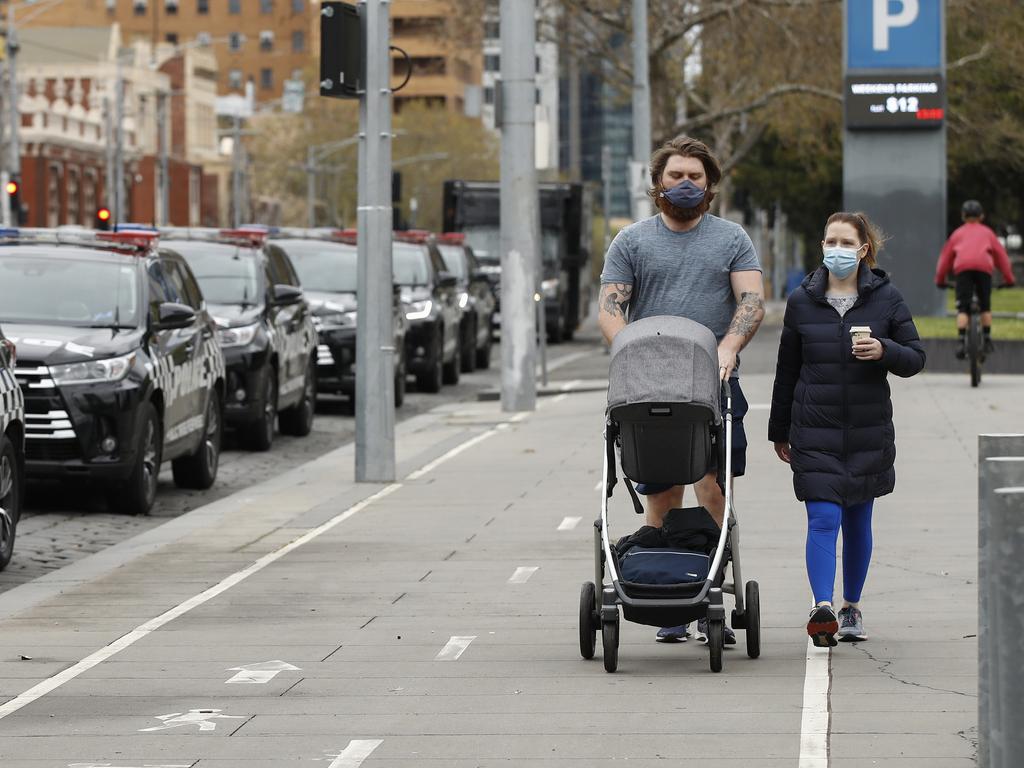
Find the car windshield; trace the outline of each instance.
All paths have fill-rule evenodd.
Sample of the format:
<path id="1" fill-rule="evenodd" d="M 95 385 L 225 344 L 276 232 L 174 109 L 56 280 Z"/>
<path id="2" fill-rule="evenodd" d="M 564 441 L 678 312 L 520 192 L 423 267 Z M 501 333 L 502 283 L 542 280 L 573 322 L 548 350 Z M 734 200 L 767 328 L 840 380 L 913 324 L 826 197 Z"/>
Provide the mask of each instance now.
<path id="1" fill-rule="evenodd" d="M 455 245 L 441 245 L 439 248 L 448 271 L 461 280 L 467 279 L 468 269 L 466 253 L 464 247 Z"/>
<path id="2" fill-rule="evenodd" d="M 0 249 L 0 323 L 41 324 L 88 327 L 136 328 L 141 317 L 137 268 L 135 264 L 51 257 L 38 253 L 29 253 L 23 248 Z"/>
<path id="3" fill-rule="evenodd" d="M 474 254 L 482 266 L 500 266 L 501 256 L 500 229 L 496 227 L 474 227 L 465 229 L 466 242 L 472 247 Z M 541 247 L 543 262 L 556 265 L 560 260 L 560 247 L 561 235 L 557 230 L 543 229 L 541 233 Z"/>
<path id="4" fill-rule="evenodd" d="M 429 258 L 425 248 L 414 244 L 396 242 L 393 246 L 393 278 L 395 283 L 405 286 L 422 285 L 430 285 L 430 275 Z"/>
<path id="5" fill-rule="evenodd" d="M 227 244 L 198 241 L 166 241 L 161 244 L 182 255 L 190 266 L 199 284 L 206 301 L 215 304 L 233 304 L 252 306 L 259 302 L 258 262 L 254 249 Z"/>
<path id="6" fill-rule="evenodd" d="M 311 290 L 335 293 L 357 293 L 357 248 L 353 245 L 322 241 L 286 241 L 275 241 L 289 256 L 298 274 L 302 286 Z"/>

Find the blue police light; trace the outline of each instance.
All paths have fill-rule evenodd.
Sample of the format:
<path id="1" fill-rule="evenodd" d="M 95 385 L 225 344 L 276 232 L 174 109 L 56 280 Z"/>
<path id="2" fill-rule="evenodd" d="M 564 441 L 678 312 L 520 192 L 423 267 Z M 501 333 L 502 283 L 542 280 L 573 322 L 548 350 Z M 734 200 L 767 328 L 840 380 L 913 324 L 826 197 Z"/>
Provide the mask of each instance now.
<path id="1" fill-rule="evenodd" d="M 158 229 L 154 226 L 146 224 L 126 222 L 115 224 L 113 232 L 141 232 L 139 231 L 158 233 Z"/>

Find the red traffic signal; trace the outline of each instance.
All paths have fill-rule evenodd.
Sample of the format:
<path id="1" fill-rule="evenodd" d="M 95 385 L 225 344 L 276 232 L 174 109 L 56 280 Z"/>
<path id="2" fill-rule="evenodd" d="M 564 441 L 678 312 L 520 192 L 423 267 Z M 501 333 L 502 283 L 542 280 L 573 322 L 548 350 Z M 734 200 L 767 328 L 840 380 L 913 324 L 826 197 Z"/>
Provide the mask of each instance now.
<path id="1" fill-rule="evenodd" d="M 110 229 L 110 225 L 112 217 L 111 211 L 105 207 L 100 207 L 95 214 L 95 225 L 96 229 L 105 231 Z"/>
<path id="2" fill-rule="evenodd" d="M 12 180 L 8 181 L 5 188 L 8 195 L 13 196 L 17 194 L 19 190 L 19 185 L 17 181 Z"/>

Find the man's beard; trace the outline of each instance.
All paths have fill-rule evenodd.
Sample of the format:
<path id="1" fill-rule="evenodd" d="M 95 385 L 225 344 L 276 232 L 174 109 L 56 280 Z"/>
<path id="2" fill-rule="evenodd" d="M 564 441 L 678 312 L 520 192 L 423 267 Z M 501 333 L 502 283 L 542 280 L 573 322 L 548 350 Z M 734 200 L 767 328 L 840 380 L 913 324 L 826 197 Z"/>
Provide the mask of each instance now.
<path id="1" fill-rule="evenodd" d="M 693 208 L 684 208 L 673 205 L 665 198 L 659 195 L 655 199 L 655 203 L 659 210 L 671 219 L 681 223 L 688 223 L 694 221 L 708 211 L 711 203 L 715 195 L 713 191 L 705 194 L 704 200 L 697 206 Z"/>

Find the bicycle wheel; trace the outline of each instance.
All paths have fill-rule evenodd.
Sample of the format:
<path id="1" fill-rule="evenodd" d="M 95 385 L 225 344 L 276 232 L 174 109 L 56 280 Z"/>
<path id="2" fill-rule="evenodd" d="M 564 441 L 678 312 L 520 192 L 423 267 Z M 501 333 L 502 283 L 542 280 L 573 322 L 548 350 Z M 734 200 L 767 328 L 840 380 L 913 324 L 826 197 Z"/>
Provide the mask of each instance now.
<path id="1" fill-rule="evenodd" d="M 967 352 L 970 365 L 970 379 L 972 387 L 976 387 L 980 384 L 982 376 L 982 344 L 980 324 L 980 318 L 978 314 L 972 312 L 968 329 Z"/>

